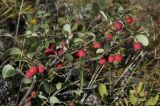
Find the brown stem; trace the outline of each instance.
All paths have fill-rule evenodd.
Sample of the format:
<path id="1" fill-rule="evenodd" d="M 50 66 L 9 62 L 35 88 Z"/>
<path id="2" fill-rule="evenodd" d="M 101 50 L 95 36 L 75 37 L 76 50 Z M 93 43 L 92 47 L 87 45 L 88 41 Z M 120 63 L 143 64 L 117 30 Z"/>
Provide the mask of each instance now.
<path id="1" fill-rule="evenodd" d="M 36 82 L 36 80 L 34 79 L 30 87 L 20 102 L 18 106 L 23 106 L 25 100 L 30 94 L 33 89 Z"/>

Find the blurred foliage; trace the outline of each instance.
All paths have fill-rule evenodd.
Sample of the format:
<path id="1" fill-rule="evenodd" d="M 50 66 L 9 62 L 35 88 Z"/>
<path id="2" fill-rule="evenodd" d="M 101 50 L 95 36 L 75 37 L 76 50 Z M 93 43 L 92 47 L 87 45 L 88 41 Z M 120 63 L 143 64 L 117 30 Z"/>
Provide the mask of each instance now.
<path id="1" fill-rule="evenodd" d="M 36 99 L 39 103 L 50 104 L 58 103 L 67 104 L 62 101 L 74 101 L 79 104 L 82 94 L 85 94 L 85 88 L 88 89 L 86 85 L 90 80 L 93 77 L 97 62 L 86 62 L 83 58 L 79 60 L 74 58 L 73 53 L 78 49 L 84 47 L 89 55 L 87 59 L 93 57 L 98 58 L 102 56 L 101 52 L 111 50 L 114 45 L 116 49 L 108 52 L 111 53 L 116 53 L 118 52 L 123 53 L 126 61 L 123 61 L 123 64 L 109 64 L 104 67 L 104 69 L 97 78 L 95 82 L 98 88 L 91 90 L 105 105 L 128 106 L 134 105 L 135 106 L 144 106 L 155 105 L 159 102 L 159 98 L 160 84 L 159 79 L 160 81 L 160 62 L 159 58 L 160 54 L 160 37 L 159 28 L 160 18 L 159 14 L 160 4 L 160 0 L 85 0 L 58 0 L 56 1 L 48 0 L 48 2 L 40 1 L 37 3 L 38 0 L 32 1 L 24 1 L 21 13 L 25 16 L 26 25 L 24 34 L 18 36 L 15 40 L 19 52 L 14 53 L 15 48 L 12 48 L 3 53 L 0 58 L 1 65 L 0 68 L 4 70 L 7 64 L 10 64 L 18 72 L 20 76 L 24 76 L 24 71 L 30 67 L 40 63 L 46 66 L 47 73 L 44 75 L 39 74 L 35 77 L 38 78 L 37 84 L 35 88 L 39 93 Z M 127 43 L 125 42 L 130 35 L 130 31 L 120 33 L 120 37 L 115 33 L 112 25 L 114 20 L 121 19 L 123 22 L 126 15 L 132 15 L 136 23 L 130 27 L 126 27 L 126 29 L 130 29 L 135 33 L 145 34 L 149 39 L 150 45 L 144 48 L 145 52 L 133 54 L 128 47 L 131 42 Z M 10 18 L 15 19 L 19 15 L 21 3 L 21 0 L 0 0 L 0 23 Z M 115 45 L 117 44 L 112 43 L 104 45 L 104 49 L 100 49 L 96 51 L 98 55 L 94 55 L 96 54 L 94 50 L 88 50 L 92 45 L 86 43 L 92 41 L 102 41 L 105 32 L 112 32 L 114 34 L 113 40 L 121 44 L 117 47 Z M 59 57 L 57 55 L 48 57 L 44 56 L 44 49 L 48 47 L 52 42 L 59 48 L 63 48 L 64 54 Z M 70 67 L 71 71 L 67 68 L 59 71 L 54 66 L 53 60 L 58 57 L 61 63 L 62 61 L 69 65 L 76 65 L 74 67 Z M 31 82 L 23 78 L 23 82 L 26 82 L 20 90 L 24 93 Z M 124 76 L 123 73 L 129 64 L 132 64 Z M 12 76 L 12 70 L 8 69 L 7 72 L 10 74 L 6 77 Z M 76 62 L 80 63 L 82 64 L 75 64 Z M 126 52 L 130 52 L 126 55 L 125 54 Z M 83 71 L 85 73 L 79 73 Z M 145 58 L 143 57 L 145 53 Z M 121 76 L 123 77 L 119 80 Z M 71 77 L 71 79 L 67 78 Z M 78 83 L 74 82 L 78 81 Z"/>
<path id="2" fill-rule="evenodd" d="M 0 17 L 0 21 L 1 19 L 0 23 L 4 22 L 6 20 L 9 18 L 15 18 L 19 15 L 20 9 L 21 8 L 23 8 L 20 14 L 25 14 L 32 13 L 34 12 L 33 7 L 33 3 L 36 3 L 33 1 L 27 1 L 23 2 L 25 1 L 22 2 L 21 0 L 0 0 L 0 14 L 1 12 Z"/>

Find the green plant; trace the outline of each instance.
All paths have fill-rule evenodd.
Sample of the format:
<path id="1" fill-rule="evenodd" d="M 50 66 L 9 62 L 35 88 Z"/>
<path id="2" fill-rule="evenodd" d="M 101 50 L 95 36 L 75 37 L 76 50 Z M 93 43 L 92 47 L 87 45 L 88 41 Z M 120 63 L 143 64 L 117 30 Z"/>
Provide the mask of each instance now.
<path id="1" fill-rule="evenodd" d="M 147 68 L 149 65 L 145 59 L 146 53 L 146 49 L 149 45 L 148 34 L 144 28 L 143 30 L 144 24 L 140 22 L 136 22 L 136 16 L 132 16 L 132 12 L 135 8 L 124 9 L 119 3 L 117 7 L 112 5 L 106 8 L 110 8 L 111 11 L 107 11 L 104 7 L 99 8 L 99 11 L 94 13 L 93 8 L 84 3 L 85 1 L 82 0 L 80 5 L 81 9 L 69 8 L 70 6 L 64 3 L 64 5 L 59 5 L 56 1 L 58 8 L 57 13 L 59 15 L 54 21 L 51 12 L 44 9 L 40 9 L 34 14 L 25 13 L 27 17 L 26 19 L 27 25 L 25 33 L 21 36 L 17 36 L 15 40 L 17 47 L 11 48 L 6 52 L 2 54 L 1 58 L 5 60 L 0 67 L 3 71 L 2 72 L 5 79 L 13 77 L 17 74 L 21 79 L 21 86 L 18 90 L 22 93 L 18 94 L 24 98 L 22 99 L 18 98 L 20 101 L 19 105 L 22 106 L 27 97 L 34 96 L 32 100 L 34 106 L 37 101 L 39 105 L 46 105 L 65 104 L 63 105 L 85 104 L 85 100 L 88 94 L 86 91 L 91 89 L 94 95 L 101 101 L 103 105 L 129 106 L 133 105 L 135 106 L 142 105 L 156 105 L 159 101 L 159 93 L 153 97 L 152 91 L 155 95 L 155 92 L 151 89 L 149 92 L 150 85 L 146 84 L 148 76 Z M 104 3 L 112 3 L 114 2 L 105 0 L 98 2 L 100 6 Z M 61 8 L 65 8 L 63 12 L 58 11 Z M 36 95 L 35 92 L 31 93 L 31 91 L 36 91 Z M 138 84 L 138 86 L 134 85 Z"/>

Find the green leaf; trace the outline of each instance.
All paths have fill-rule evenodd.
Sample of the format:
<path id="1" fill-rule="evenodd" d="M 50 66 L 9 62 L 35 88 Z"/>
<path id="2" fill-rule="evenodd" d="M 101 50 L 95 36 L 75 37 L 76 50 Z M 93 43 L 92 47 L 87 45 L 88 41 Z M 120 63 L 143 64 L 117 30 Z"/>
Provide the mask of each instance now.
<path id="1" fill-rule="evenodd" d="M 41 91 L 39 91 L 39 93 L 38 97 L 42 99 L 46 99 L 47 101 L 48 98 L 44 96 L 43 92 Z"/>
<path id="2" fill-rule="evenodd" d="M 33 25 L 32 28 L 32 32 L 34 32 L 38 30 L 40 26 L 38 25 Z M 36 33 L 32 33 L 31 36 L 38 36 L 38 34 Z"/>
<path id="3" fill-rule="evenodd" d="M 53 93 L 55 89 L 54 88 L 51 84 L 50 82 L 45 81 L 43 85 L 45 92 L 49 94 Z"/>
<path id="4" fill-rule="evenodd" d="M 119 100 L 120 106 L 126 106 L 121 102 L 123 101 Z"/>
<path id="5" fill-rule="evenodd" d="M 138 98 L 138 104 L 142 103 L 142 102 L 146 101 L 146 98 Z"/>
<path id="6" fill-rule="evenodd" d="M 71 33 L 71 28 L 69 24 L 65 24 L 63 27 L 63 30 L 69 33 L 70 35 Z"/>
<path id="7" fill-rule="evenodd" d="M 5 78 L 13 76 L 17 74 L 17 72 L 12 65 L 8 64 L 9 65 L 5 65 L 3 68 L 2 72 L 3 78 Z"/>
<path id="8" fill-rule="evenodd" d="M 102 11 L 100 11 L 100 12 L 106 21 L 109 22 L 110 26 L 112 24 L 111 17 L 110 19 L 109 15 L 107 15 Z"/>
<path id="9" fill-rule="evenodd" d="M 111 5 L 113 2 L 113 0 L 104 0 L 105 4 L 107 5 Z"/>
<path id="10" fill-rule="evenodd" d="M 110 51 L 110 47 L 111 49 L 110 45 L 106 44 L 104 46 L 104 50 L 106 51 Z"/>
<path id="11" fill-rule="evenodd" d="M 38 34 L 37 33 L 33 33 L 32 32 L 31 37 L 38 37 Z"/>
<path id="12" fill-rule="evenodd" d="M 120 11 L 124 11 L 124 8 L 121 6 L 120 5 L 118 9 L 119 13 Z"/>
<path id="13" fill-rule="evenodd" d="M 62 25 L 66 23 L 66 19 L 64 18 L 58 18 L 58 22 L 61 26 Z"/>
<path id="14" fill-rule="evenodd" d="M 60 90 L 62 86 L 62 82 L 61 84 L 60 82 L 56 84 L 56 89 L 59 90 Z"/>
<path id="15" fill-rule="evenodd" d="M 50 103 L 53 104 L 57 103 L 61 103 L 59 99 L 57 97 L 53 96 L 51 96 L 49 100 Z"/>
<path id="16" fill-rule="evenodd" d="M 155 106 L 157 103 L 159 99 L 159 93 L 154 97 L 152 97 L 147 100 L 145 104 L 145 106 Z"/>
<path id="17" fill-rule="evenodd" d="M 79 63 L 81 64 L 77 64 L 76 67 L 81 68 L 82 68 L 82 64 L 83 66 L 86 62 L 84 58 L 82 57 L 83 58 L 79 58 Z"/>
<path id="18" fill-rule="evenodd" d="M 22 53 L 22 51 L 18 48 L 15 47 L 8 49 L 7 52 L 8 55 L 21 55 Z"/>
<path id="19" fill-rule="evenodd" d="M 46 99 L 47 101 L 47 98 L 41 94 L 37 96 L 42 99 Z"/>
<path id="20" fill-rule="evenodd" d="M 29 22 L 33 19 L 32 15 L 28 14 L 26 14 L 28 22 Z"/>
<path id="21" fill-rule="evenodd" d="M 29 35 L 29 36 L 33 33 L 30 31 L 31 30 L 27 31 L 26 30 L 25 35 Z"/>
<path id="22" fill-rule="evenodd" d="M 130 90 L 130 94 L 135 94 L 135 91 L 134 90 Z"/>
<path id="23" fill-rule="evenodd" d="M 95 40 L 96 36 L 95 34 L 91 32 L 88 32 L 84 34 L 91 36 L 92 36 Z"/>
<path id="24" fill-rule="evenodd" d="M 131 6 L 130 9 L 130 10 L 135 9 L 142 10 L 144 8 L 140 5 L 133 5 L 135 6 Z"/>
<path id="25" fill-rule="evenodd" d="M 120 103 L 119 102 L 115 102 L 116 106 L 120 106 Z"/>
<path id="26" fill-rule="evenodd" d="M 149 41 L 147 37 L 144 35 L 137 35 L 135 38 L 135 40 L 137 40 L 143 44 L 143 46 L 148 46 L 149 45 Z"/>
<path id="27" fill-rule="evenodd" d="M 108 92 L 106 87 L 105 84 L 101 83 L 100 82 L 98 89 L 99 93 L 102 98 L 105 96 L 103 95 L 108 95 Z"/>
<path id="28" fill-rule="evenodd" d="M 96 50 L 97 55 L 99 53 L 104 53 L 104 49 L 100 48 Z"/>
<path id="29" fill-rule="evenodd" d="M 26 56 L 31 59 L 35 54 L 34 52 L 32 53 L 27 53 Z"/>
<path id="30" fill-rule="evenodd" d="M 77 90 L 73 90 L 73 92 L 79 96 L 83 93 L 83 91 L 79 89 Z"/>
<path id="31" fill-rule="evenodd" d="M 106 21 L 108 21 L 108 18 L 103 11 L 100 11 L 100 12 Z"/>
<path id="32" fill-rule="evenodd" d="M 15 40 L 16 40 L 11 34 L 7 33 L 3 35 L 1 33 L 0 37 L 9 37 Z"/>
<path id="33" fill-rule="evenodd" d="M 70 53 L 66 53 L 65 55 L 66 59 L 70 62 L 72 62 L 74 58 L 73 57 Z"/>
<path id="34" fill-rule="evenodd" d="M 80 38 L 75 38 L 74 41 L 74 43 L 80 42 L 84 42 L 84 40 Z"/>
<path id="35" fill-rule="evenodd" d="M 27 78 L 23 78 L 22 81 L 22 83 L 27 84 L 29 84 L 33 81 L 31 79 Z"/>
<path id="36" fill-rule="evenodd" d="M 126 106 L 129 106 L 128 101 L 125 97 L 124 99 L 124 103 L 125 101 Z"/>
<path id="37" fill-rule="evenodd" d="M 145 92 L 144 87 L 139 93 L 140 98 L 141 97 L 144 97 L 145 96 Z"/>
<path id="38" fill-rule="evenodd" d="M 137 106 L 136 105 L 138 101 L 138 99 L 135 95 L 134 97 L 134 94 L 130 93 L 129 100 L 133 106 Z"/>
<path id="39" fill-rule="evenodd" d="M 139 82 L 137 89 L 137 93 L 141 92 L 143 84 L 142 82 Z"/>
<path id="40" fill-rule="evenodd" d="M 74 31 L 78 28 L 78 24 L 74 24 L 72 28 L 70 29 L 73 31 Z"/>

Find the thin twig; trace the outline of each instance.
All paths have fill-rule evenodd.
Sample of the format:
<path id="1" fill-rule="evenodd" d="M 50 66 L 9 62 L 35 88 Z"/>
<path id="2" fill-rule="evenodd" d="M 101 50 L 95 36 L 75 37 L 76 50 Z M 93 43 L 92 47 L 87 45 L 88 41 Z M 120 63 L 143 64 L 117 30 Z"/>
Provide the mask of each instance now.
<path id="1" fill-rule="evenodd" d="M 19 91 L 17 92 L 17 96 L 16 105 L 18 102 L 19 98 L 20 90 L 22 86 L 22 80 L 20 84 Z"/>
<path id="2" fill-rule="evenodd" d="M 139 60 L 136 66 L 131 74 L 128 78 L 124 86 L 121 90 L 121 94 L 127 86 L 128 83 L 132 77 L 136 70 L 139 64 L 140 64 L 144 57 L 145 53 L 144 53 L 141 59 L 140 58 L 140 62 Z M 111 106 L 112 106 L 114 102 L 118 99 L 118 95 L 113 102 L 112 101 Z"/>
<path id="3" fill-rule="evenodd" d="M 139 60 L 136 66 L 131 74 L 125 84 L 122 90 L 125 89 L 125 88 L 127 85 L 132 76 L 136 70 L 138 66 L 143 59 L 145 54 L 143 54 L 143 56 L 140 60 L 140 62 Z"/>
<path id="4" fill-rule="evenodd" d="M 30 87 L 20 102 L 18 106 L 23 106 L 24 103 L 26 98 L 28 97 L 33 89 L 36 82 L 36 79 L 33 79 L 33 81 Z"/>
<path id="5" fill-rule="evenodd" d="M 95 76 L 93 76 L 91 80 L 89 85 L 88 86 L 88 87 L 92 87 L 96 80 L 99 75 L 103 69 L 104 68 L 104 64 L 101 68 L 98 68 L 98 71 L 95 71 L 99 73 L 95 74 Z M 85 102 L 84 101 L 87 96 L 86 92 L 81 100 L 81 102 Z"/>
<path id="6" fill-rule="evenodd" d="M 93 86 L 93 85 L 95 82 L 97 78 L 101 72 L 105 65 L 103 65 L 98 72 L 94 78 L 94 79 L 90 86 L 89 87 Z"/>
<path id="7" fill-rule="evenodd" d="M 17 38 L 19 26 L 21 13 L 24 1 L 24 0 L 21 1 L 20 10 L 18 16 L 18 20 L 17 24 L 15 37 Z"/>
<path id="8" fill-rule="evenodd" d="M 76 62 L 78 63 L 73 63 L 69 65 L 59 68 L 52 68 L 54 69 L 58 69 L 56 70 L 61 69 L 69 68 L 73 66 L 81 63 L 82 62 Z M 87 60 L 83 60 L 86 62 L 93 61 L 95 61 L 101 58 L 102 57 L 95 57 L 97 58 L 92 58 Z"/>
<path id="9" fill-rule="evenodd" d="M 124 71 L 121 75 L 119 79 L 115 82 L 114 86 L 119 82 L 124 75 L 131 67 L 134 63 L 133 61 L 128 67 L 126 67 Z M 135 61 L 140 57 L 143 52 L 144 51 L 141 51 L 134 61 Z"/>

